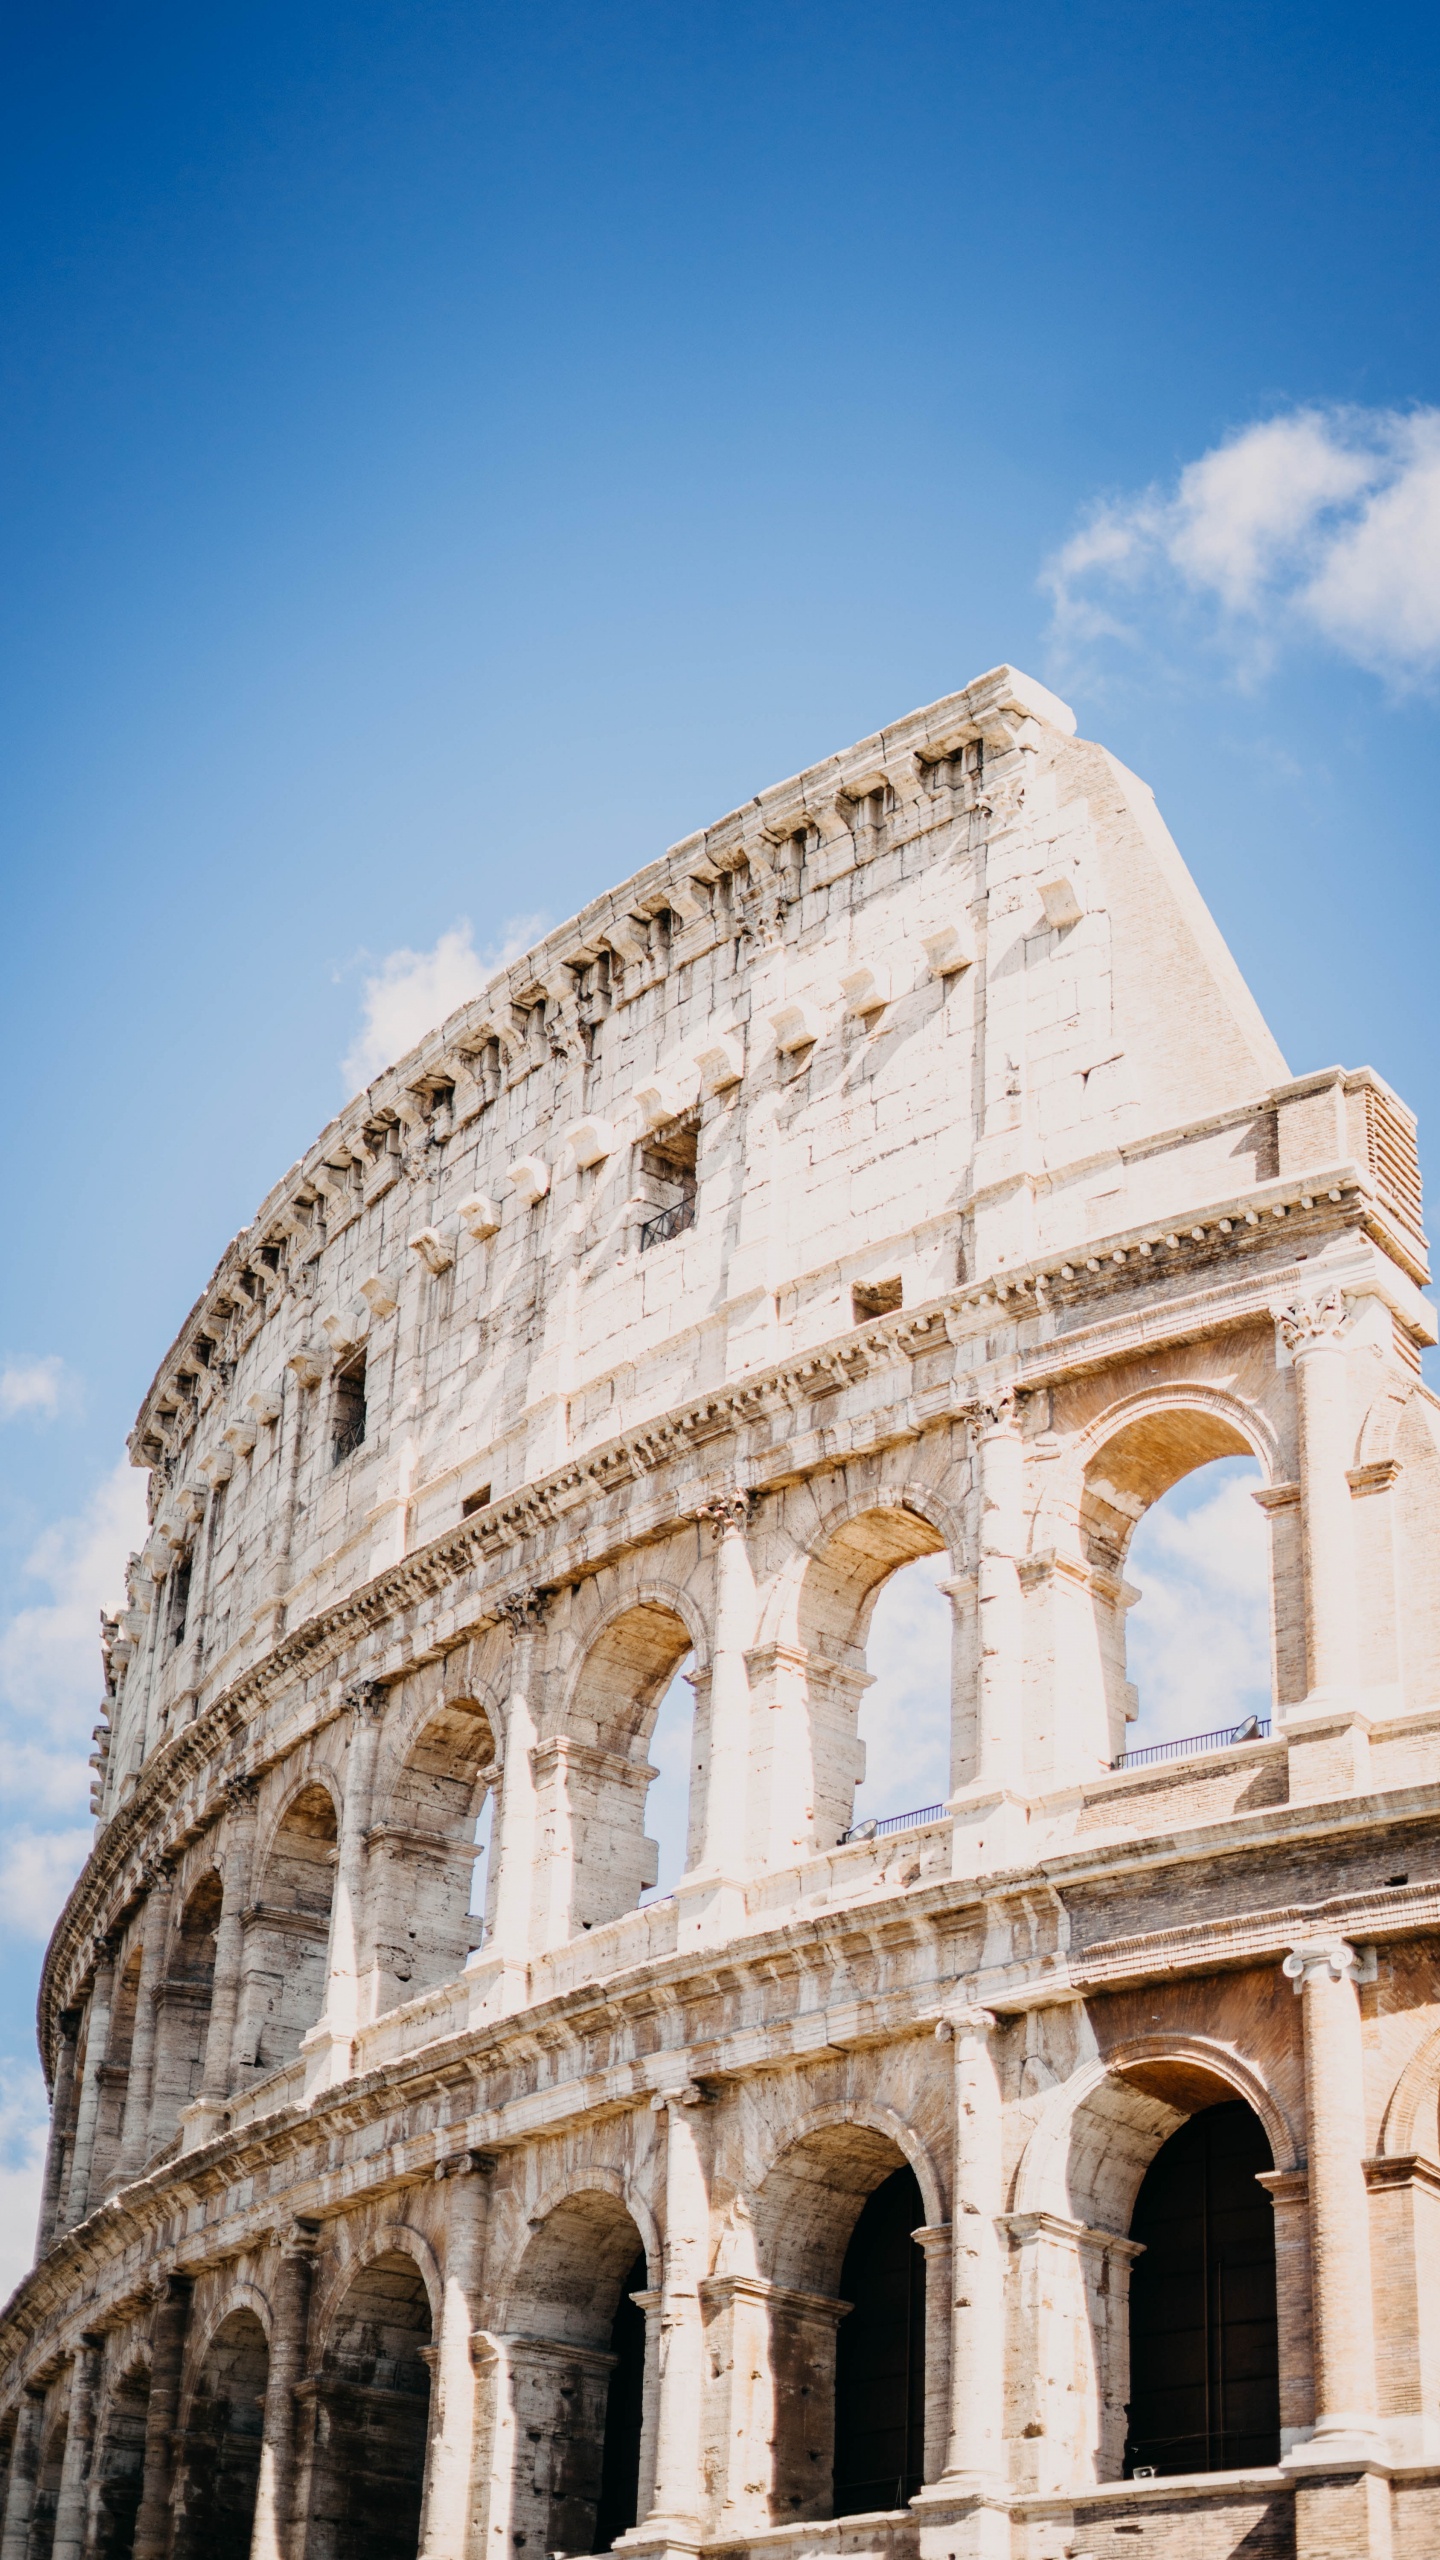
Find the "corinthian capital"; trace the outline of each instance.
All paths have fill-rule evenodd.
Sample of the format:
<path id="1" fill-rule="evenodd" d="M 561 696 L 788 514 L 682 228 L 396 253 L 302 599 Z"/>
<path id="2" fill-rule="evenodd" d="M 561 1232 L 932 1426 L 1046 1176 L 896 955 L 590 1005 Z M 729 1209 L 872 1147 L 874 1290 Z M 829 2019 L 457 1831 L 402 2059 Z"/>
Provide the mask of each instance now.
<path id="1" fill-rule="evenodd" d="M 1013 1384 L 1004 1384 L 988 1390 L 978 1398 L 972 1412 L 976 1425 L 981 1431 L 1015 1427 L 1019 1417 L 1019 1392 Z"/>
<path id="2" fill-rule="evenodd" d="M 1346 1320 L 1343 1295 L 1339 1288 L 1328 1288 L 1310 1297 L 1293 1300 L 1275 1312 L 1286 1348 L 1294 1354 L 1326 1340 L 1338 1340 L 1344 1331 Z"/>
<path id="3" fill-rule="evenodd" d="M 1328 1980 L 1336 1982 L 1355 1978 L 1359 1971 L 1359 1960 L 1354 1949 L 1344 1939 L 1334 1938 L 1298 1940 L 1283 1960 L 1282 1971 L 1291 1980 L 1298 1996 L 1310 1980 Z"/>
<path id="4" fill-rule="evenodd" d="M 528 1586 L 504 1595 L 497 1603 L 497 1613 L 509 1627 L 513 1636 L 518 1638 L 521 1634 L 540 1627 L 543 1623 L 551 1595 L 549 1591 L 537 1586 Z"/>
<path id="5" fill-rule="evenodd" d="M 753 1496 L 748 1490 L 737 1487 L 710 1497 L 700 1505 L 695 1515 L 698 1520 L 713 1522 L 722 1533 L 728 1529 L 743 1530 L 748 1523 L 753 1503 Z"/>
<path id="6" fill-rule="evenodd" d="M 370 1677 L 354 1681 L 342 1693 L 342 1707 L 356 1717 L 377 1720 L 384 1714 L 387 1692 L 385 1684 Z"/>

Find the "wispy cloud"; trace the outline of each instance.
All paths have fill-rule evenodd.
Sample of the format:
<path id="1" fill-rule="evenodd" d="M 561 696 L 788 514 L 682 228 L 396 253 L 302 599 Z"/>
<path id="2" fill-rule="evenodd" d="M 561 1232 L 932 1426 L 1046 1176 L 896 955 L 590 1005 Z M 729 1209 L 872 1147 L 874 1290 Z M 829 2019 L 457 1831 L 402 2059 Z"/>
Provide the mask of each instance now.
<path id="1" fill-rule="evenodd" d="M 462 918 L 426 952 L 400 947 L 386 955 L 363 983 L 361 1028 L 342 1062 L 342 1072 L 351 1090 L 360 1087 L 412 1047 L 459 1006 L 481 992 L 491 977 L 545 934 L 549 920 L 542 913 L 507 919 L 498 946 L 476 952 L 470 923 Z"/>
<path id="2" fill-rule="evenodd" d="M 87 1806 L 89 1738 L 100 1694 L 99 1613 L 102 1606 L 113 1608 L 123 1599 L 126 1558 L 145 1536 L 144 1479 L 124 1461 L 102 1482 L 81 1514 L 52 1523 L 35 1542 L 24 1563 L 24 1578 L 38 1590 L 0 1621 L 0 1725 L 6 1760 L 6 1803 L 13 1817 L 23 1808 L 29 1832 L 43 1829 L 36 1817 L 50 1810 L 73 1826 Z M 5 1910 L 14 1918 L 13 1896 L 5 1894 Z"/>
<path id="3" fill-rule="evenodd" d="M 33 1358 L 9 1357 L 0 1362 L 0 1421 L 26 1415 L 51 1419 L 76 1401 L 78 1382 L 63 1360 L 55 1354 Z"/>
<path id="4" fill-rule="evenodd" d="M 1127 1666 L 1139 1693 L 1140 1717 L 1129 1738 L 1132 1745 L 1217 1729 L 1269 1708 L 1270 1690 L 1268 1529 L 1252 1494 L 1261 1476 L 1252 1460 L 1223 1460 L 1180 1486 L 1141 1520 L 1126 1560 L 1126 1579 L 1143 1593 L 1127 1620 Z"/>
<path id="5" fill-rule="evenodd" d="M 42 2181 L 47 2123 L 45 2092 L 39 2068 L 0 2060 L 0 2301 L 5 2300 L 31 2265 Z"/>
<path id="6" fill-rule="evenodd" d="M 1158 613 L 1200 612 L 1208 634 L 1252 674 L 1264 668 L 1288 640 L 1320 641 L 1351 661 L 1404 686 L 1424 682 L 1440 670 L 1440 409 L 1388 410 L 1311 406 L 1246 427 L 1184 467 L 1174 484 L 1100 502 L 1044 571 L 1058 645 L 1069 658 L 1104 640 L 1148 646 Z"/>
<path id="7" fill-rule="evenodd" d="M 882 1591 L 870 1623 L 865 1660 L 873 1681 L 861 1704 L 860 1730 L 866 1746 L 866 1777 L 856 1796 L 855 1819 L 882 1816 L 943 1800 L 949 1793 L 952 1621 L 951 1605 L 936 1586 L 950 1574 L 949 1558 L 943 1555 L 923 1559 L 895 1574 Z"/>

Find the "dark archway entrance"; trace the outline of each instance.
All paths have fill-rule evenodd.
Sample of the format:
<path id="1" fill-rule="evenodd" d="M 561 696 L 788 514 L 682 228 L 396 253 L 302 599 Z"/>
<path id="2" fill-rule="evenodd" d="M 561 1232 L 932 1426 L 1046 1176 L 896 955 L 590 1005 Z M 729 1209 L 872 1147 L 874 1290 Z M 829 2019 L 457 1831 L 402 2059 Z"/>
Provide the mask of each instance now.
<path id="1" fill-rule="evenodd" d="M 97 2508 L 94 2546 L 95 2560 L 131 2560 L 143 2482 L 144 2451 L 150 2391 L 149 2370 L 142 2364 L 135 2364 L 119 2379 L 109 2401 L 99 2455 Z"/>
<path id="2" fill-rule="evenodd" d="M 853 2306 L 840 2323 L 836 2353 L 834 2508 L 835 2515 L 892 2510 L 908 2503 L 923 2485 L 925 2281 L 924 2257 L 911 2235 L 926 2219 L 921 2192 L 912 2168 L 894 2170 L 868 2197 L 859 2214 L 844 2258 L 840 2279 L 840 2296 Z"/>
<path id="3" fill-rule="evenodd" d="M 248 2560 L 257 2495 L 269 2357 L 265 2331 L 254 2312 L 240 2308 L 222 2323 L 207 2351 L 191 2404 L 184 2446 L 182 2496 L 173 2541 L 174 2560 Z"/>
<path id="4" fill-rule="evenodd" d="M 1151 2466 L 1159 2474 L 1206 2472 L 1276 2462 L 1280 2456 L 1274 2210 L 1256 2175 L 1274 2166 L 1261 2121 L 1242 2100 L 1209 2107 L 1191 2118 L 1158 2151 L 1141 2186 L 1132 2216 L 1131 2237 L 1145 2246 L 1132 2271 L 1130 2294 L 1131 2395 L 1124 2473 Z"/>
<path id="5" fill-rule="evenodd" d="M 432 2340 L 429 2300 L 420 2270 L 409 2256 L 395 2251 L 373 2261 L 351 2282 L 334 2321 L 316 2390 L 316 2452 L 312 2483 L 307 2560 L 415 2560 L 419 2539 L 428 2434 L 430 2378 L 424 2355 Z"/>
<path id="6" fill-rule="evenodd" d="M 608 2386 L 595 2549 L 605 2551 L 638 2521 L 638 2492 L 645 2375 L 646 2325 L 644 2311 L 630 2298 L 647 2287 L 647 2269 L 643 2251 L 633 2262 L 623 2283 L 611 2330 L 610 2351 L 615 2359 Z"/>

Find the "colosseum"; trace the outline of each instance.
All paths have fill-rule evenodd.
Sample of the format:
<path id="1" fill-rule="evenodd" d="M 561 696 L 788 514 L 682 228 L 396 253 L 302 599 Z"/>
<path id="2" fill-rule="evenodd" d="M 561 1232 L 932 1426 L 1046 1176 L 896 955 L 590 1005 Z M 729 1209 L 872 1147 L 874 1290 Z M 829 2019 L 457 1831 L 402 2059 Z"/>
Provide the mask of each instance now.
<path id="1" fill-rule="evenodd" d="M 787 2560 L 1436 2559 L 1440 2522 L 1440 1412 L 1419 1375 L 1430 1315 L 1413 1115 L 1370 1068 L 1291 1075 L 1144 787 L 1035 682 L 1004 666 L 693 834 L 541 943 L 347 1106 L 233 1241 L 158 1370 L 130 1444 L 151 1485 L 150 1531 L 106 1640 L 91 1853 L 47 1950 L 38 2031 L 54 2106 L 36 2263 L 0 2317 L 1 2560 L 525 2560 L 602 2552 Z M 1273 1717 L 1127 1753 L 1126 1548 L 1149 1505 L 1222 1456 L 1254 1460 L 1270 1560 Z M 855 1822 L 868 1637 L 883 1585 L 929 1556 L 952 1624 L 949 1794 L 910 1815 Z M 662 1894 L 645 1819 L 657 1712 L 686 1665 L 692 1693 L 685 1872 Z"/>

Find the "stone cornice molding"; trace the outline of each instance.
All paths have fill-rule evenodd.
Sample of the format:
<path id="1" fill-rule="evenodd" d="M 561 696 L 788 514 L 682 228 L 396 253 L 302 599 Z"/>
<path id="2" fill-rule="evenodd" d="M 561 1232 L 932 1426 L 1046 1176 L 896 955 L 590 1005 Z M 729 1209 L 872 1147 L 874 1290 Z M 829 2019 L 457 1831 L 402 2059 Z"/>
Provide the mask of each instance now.
<path id="1" fill-rule="evenodd" d="M 57 1922 L 43 1968 L 38 2007 L 39 2042 L 49 2067 L 59 1997 L 81 1939 L 128 1897 L 125 1873 L 197 1784 L 211 1781 L 184 1826 L 191 1835 L 218 1817 L 213 1764 L 289 1683 L 375 1638 L 395 1621 L 535 1540 L 560 1538 L 547 1561 L 547 1587 L 600 1568 L 619 1548 L 674 1531 L 677 1513 L 656 1473 L 726 1434 L 736 1438 L 763 1416 L 811 1404 L 807 1382 L 822 1355 L 810 1352 L 688 1402 L 518 1490 L 304 1621 L 152 1754 L 133 1793 L 107 1823 Z M 1133 1305 L 1029 1345 L 1017 1333 L 1018 1393 L 1208 1332 L 1274 1319 L 1276 1284 L 1298 1290 L 1304 1266 L 1239 1270 L 1222 1281 Z M 826 1347 L 857 1383 L 945 1347 L 988 1358 L 995 1331 L 994 1288 L 957 1290 L 914 1310 L 874 1320 Z M 869 1447 L 886 1447 L 965 1417 L 974 1401 L 960 1375 L 918 1392 L 909 1377 L 889 1407 L 865 1416 Z M 753 1458 L 758 1493 L 833 1467 L 842 1453 L 829 1418 L 822 1428 L 795 1433 Z M 640 1487 L 655 1516 L 597 1520 L 592 1538 L 577 1516 L 626 1483 Z M 455 1644 L 505 1621 L 517 1595 L 492 1596 L 481 1587 Z M 1019 1322 L 1036 1313 L 1032 1272 L 1018 1271 L 999 1284 Z M 1315 1199 L 1314 1219 L 1354 1227 L 1357 1202 L 1332 1207 Z M 318 1701 L 306 1728 L 313 1731 L 338 1709 L 333 1697 Z M 1251 1230 L 1221 1240 L 1227 1249 L 1246 1247 Z M 1363 1188 L 1354 1165 L 1343 1170 L 1351 1194 Z M 1127 1276 L 1133 1285 L 1151 1266 L 1136 1264 Z M 1300 1199 L 1293 1184 L 1268 1189 Z"/>

